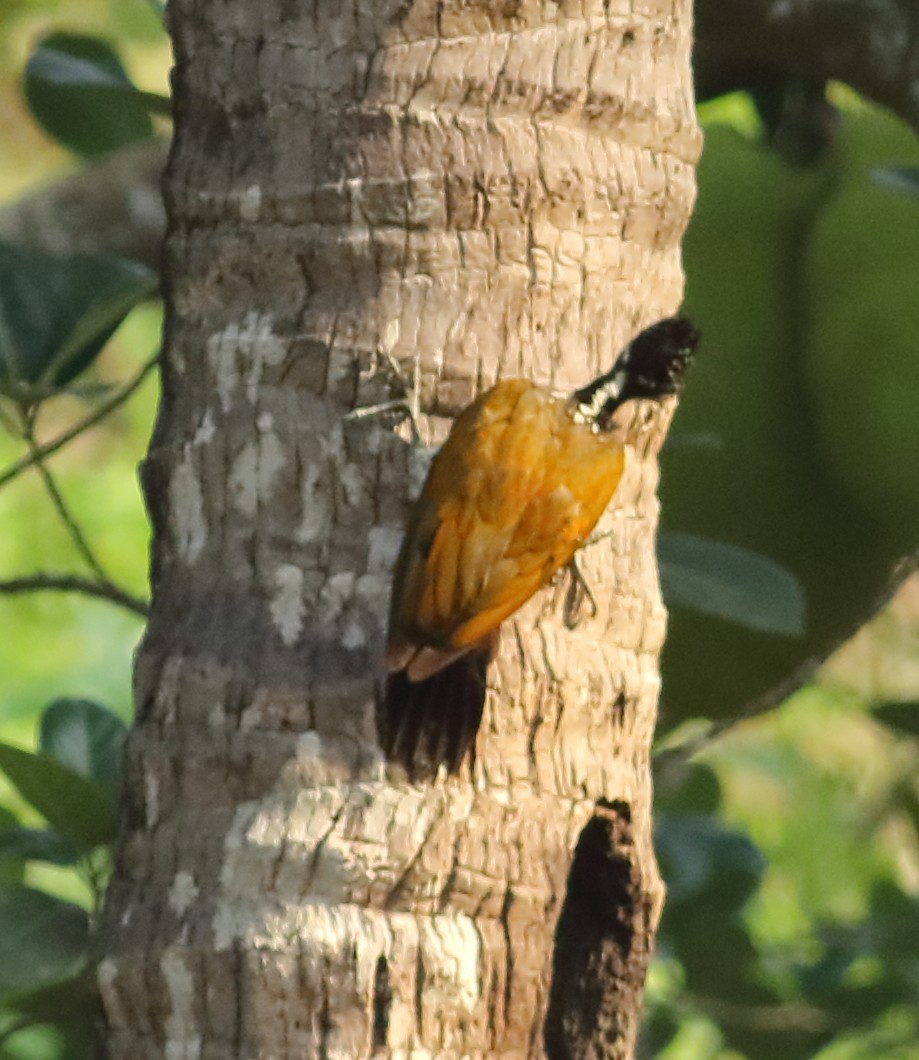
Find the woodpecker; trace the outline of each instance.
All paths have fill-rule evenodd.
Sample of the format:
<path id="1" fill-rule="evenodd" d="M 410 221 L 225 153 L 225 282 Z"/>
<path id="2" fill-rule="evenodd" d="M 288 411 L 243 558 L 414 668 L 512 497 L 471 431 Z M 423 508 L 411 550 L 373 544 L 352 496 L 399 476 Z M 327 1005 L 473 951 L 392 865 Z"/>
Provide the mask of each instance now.
<path id="1" fill-rule="evenodd" d="M 615 492 L 625 466 L 624 438 L 613 416 L 625 402 L 636 399 L 658 400 L 679 390 L 697 342 L 697 332 L 686 318 L 667 318 L 642 331 L 619 355 L 612 370 L 564 399 L 524 378 L 504 379 L 478 397 L 456 418 L 448 437 L 431 464 L 422 492 L 411 510 L 394 574 L 386 655 L 388 678 L 378 713 L 379 740 L 388 759 L 403 764 L 410 776 L 431 775 L 442 765 L 457 773 L 475 738 L 484 704 L 486 670 L 497 649 L 500 625 L 551 579 L 585 542 Z"/>

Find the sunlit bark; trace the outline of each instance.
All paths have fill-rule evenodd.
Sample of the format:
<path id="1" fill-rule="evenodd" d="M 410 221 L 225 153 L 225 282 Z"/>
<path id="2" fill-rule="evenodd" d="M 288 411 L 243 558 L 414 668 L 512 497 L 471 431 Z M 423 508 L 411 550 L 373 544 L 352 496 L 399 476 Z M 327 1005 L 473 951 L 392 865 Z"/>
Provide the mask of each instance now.
<path id="1" fill-rule="evenodd" d="M 665 620 L 654 562 L 656 456 L 673 404 L 632 414 L 629 471 L 584 563 L 598 609 L 571 632 L 560 622 L 562 585 L 541 594 L 515 618 L 497 661 L 472 769 L 416 787 L 382 762 L 373 721 L 389 580 L 416 465 L 411 448 L 385 418 L 345 420 L 346 412 L 400 392 L 392 361 L 418 390 L 429 440 L 441 439 L 452 414 L 498 375 L 523 374 L 566 390 L 607 368 L 625 338 L 680 305 L 680 241 L 691 208 L 699 143 L 689 77 L 689 0 L 355 4 L 172 0 L 177 134 L 167 173 L 167 325 L 162 408 L 142 475 L 154 525 L 152 618 L 136 662 L 137 725 L 128 748 L 125 821 L 105 921 L 100 977 L 112 1057 L 544 1056 L 544 1017 L 550 1056 L 630 1056 L 661 889 L 651 847 L 649 754 Z M 580 836 L 579 864 L 566 900 L 566 877 Z"/>

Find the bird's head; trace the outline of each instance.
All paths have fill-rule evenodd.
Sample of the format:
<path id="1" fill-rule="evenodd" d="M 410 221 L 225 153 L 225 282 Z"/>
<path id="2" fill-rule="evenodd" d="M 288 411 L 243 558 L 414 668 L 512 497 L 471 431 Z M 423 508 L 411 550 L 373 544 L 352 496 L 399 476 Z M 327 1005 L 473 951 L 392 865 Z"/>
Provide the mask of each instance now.
<path id="1" fill-rule="evenodd" d="M 698 340 L 698 332 L 687 318 L 674 317 L 661 320 L 640 333 L 622 350 L 612 370 L 573 394 L 571 400 L 579 414 L 602 430 L 610 429 L 614 412 L 626 401 L 637 399 L 659 400 L 681 389 Z"/>

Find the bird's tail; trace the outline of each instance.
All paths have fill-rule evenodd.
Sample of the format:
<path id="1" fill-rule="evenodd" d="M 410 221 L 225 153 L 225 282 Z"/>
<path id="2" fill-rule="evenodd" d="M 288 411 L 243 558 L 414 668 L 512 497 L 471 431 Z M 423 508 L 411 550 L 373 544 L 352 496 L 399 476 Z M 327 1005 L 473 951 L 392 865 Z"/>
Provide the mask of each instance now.
<path id="1" fill-rule="evenodd" d="M 486 688 L 485 675 L 492 652 L 487 649 L 469 651 L 423 680 L 412 681 L 404 670 L 389 672 L 377 719 L 381 745 L 387 760 L 401 764 L 413 780 L 431 779 L 442 765 L 451 773 L 456 773 L 471 750 L 481 721 Z"/>

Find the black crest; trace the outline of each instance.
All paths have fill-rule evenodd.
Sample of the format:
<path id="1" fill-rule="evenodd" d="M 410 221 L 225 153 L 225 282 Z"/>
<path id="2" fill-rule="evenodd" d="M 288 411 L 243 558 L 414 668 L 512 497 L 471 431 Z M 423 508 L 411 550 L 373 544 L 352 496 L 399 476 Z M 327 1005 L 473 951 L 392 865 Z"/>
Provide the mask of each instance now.
<path id="1" fill-rule="evenodd" d="M 640 333 L 621 352 L 612 370 L 573 394 L 571 400 L 586 418 L 596 423 L 601 430 L 608 429 L 614 412 L 626 401 L 640 398 L 658 400 L 681 389 L 698 340 L 698 332 L 687 318 L 674 317 L 661 320 Z"/>

